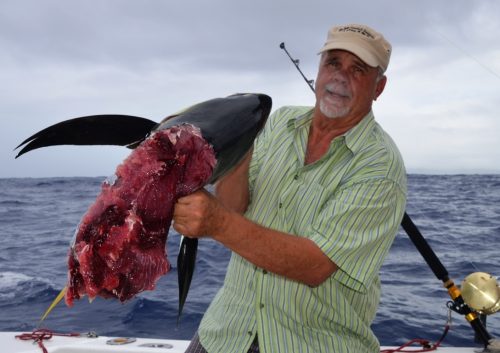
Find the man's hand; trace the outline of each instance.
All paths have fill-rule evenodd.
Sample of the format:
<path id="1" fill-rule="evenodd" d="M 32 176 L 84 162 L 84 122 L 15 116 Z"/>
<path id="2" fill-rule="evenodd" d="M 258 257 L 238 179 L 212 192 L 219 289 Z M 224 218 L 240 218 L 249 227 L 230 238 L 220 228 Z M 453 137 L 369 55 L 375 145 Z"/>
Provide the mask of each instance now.
<path id="1" fill-rule="evenodd" d="M 173 228 L 182 235 L 189 237 L 197 238 L 205 236 L 213 236 L 224 227 L 225 220 L 228 212 L 225 208 L 217 199 L 204 189 L 201 189 L 187 196 L 178 199 L 174 209 L 173 222 Z"/>

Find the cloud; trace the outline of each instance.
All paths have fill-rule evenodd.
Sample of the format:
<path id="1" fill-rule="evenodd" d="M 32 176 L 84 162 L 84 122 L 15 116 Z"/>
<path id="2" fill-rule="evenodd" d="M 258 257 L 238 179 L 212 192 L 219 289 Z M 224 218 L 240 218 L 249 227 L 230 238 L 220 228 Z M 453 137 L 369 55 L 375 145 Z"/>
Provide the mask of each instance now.
<path id="1" fill-rule="evenodd" d="M 263 92 L 273 96 L 274 108 L 284 104 L 309 105 L 314 103 L 313 95 L 279 46 L 283 40 L 308 78 L 315 79 L 318 60 L 317 51 L 323 44 L 327 30 L 332 24 L 364 22 L 382 31 L 394 46 L 387 89 L 374 106 L 377 118 L 400 146 L 409 170 L 429 170 L 439 172 L 490 170 L 498 172 L 499 126 L 496 110 L 500 80 L 500 45 L 496 37 L 499 30 L 500 3 L 494 0 L 484 1 L 457 0 L 451 3 L 427 0 L 407 2 L 397 0 L 334 2 L 315 0 L 292 3 L 286 0 L 241 2 L 229 0 L 198 1 L 116 0 L 91 1 L 35 0 L 5 0 L 0 3 L 0 160 L 0 176 L 107 175 L 129 151 L 111 147 L 68 148 L 56 147 L 33 152 L 14 162 L 12 148 L 29 135 L 51 124 L 77 116 L 102 113 L 121 113 L 142 116 L 156 120 L 199 101 L 236 92 Z"/>

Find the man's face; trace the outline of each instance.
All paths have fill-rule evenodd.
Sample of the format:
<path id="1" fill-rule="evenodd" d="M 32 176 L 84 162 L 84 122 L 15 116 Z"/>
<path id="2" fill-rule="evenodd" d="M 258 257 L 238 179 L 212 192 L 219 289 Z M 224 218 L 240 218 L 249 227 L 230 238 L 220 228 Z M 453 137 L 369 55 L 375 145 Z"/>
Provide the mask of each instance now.
<path id="1" fill-rule="evenodd" d="M 379 72 L 377 68 L 371 67 L 366 64 L 354 54 L 343 50 L 330 50 L 322 55 L 316 83 L 316 94 L 317 104 L 322 114 L 328 118 L 361 118 L 367 114 L 371 108 L 372 101 L 376 99 L 383 90 L 386 81 L 385 77 L 379 77 Z"/>

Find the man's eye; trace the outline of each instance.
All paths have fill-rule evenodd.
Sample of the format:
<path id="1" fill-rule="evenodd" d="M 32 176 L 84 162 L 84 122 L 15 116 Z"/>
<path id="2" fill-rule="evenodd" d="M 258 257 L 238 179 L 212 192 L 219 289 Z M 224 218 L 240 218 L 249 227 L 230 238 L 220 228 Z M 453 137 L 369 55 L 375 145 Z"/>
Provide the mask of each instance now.
<path id="1" fill-rule="evenodd" d="M 335 68 L 339 67 L 340 63 L 339 65 L 338 61 L 331 61 L 327 63 L 329 64 L 328 65 L 333 67 Z"/>
<path id="2" fill-rule="evenodd" d="M 356 66 L 354 66 L 352 70 L 354 74 L 359 75 L 364 75 L 366 73 L 366 69 L 362 67 Z"/>

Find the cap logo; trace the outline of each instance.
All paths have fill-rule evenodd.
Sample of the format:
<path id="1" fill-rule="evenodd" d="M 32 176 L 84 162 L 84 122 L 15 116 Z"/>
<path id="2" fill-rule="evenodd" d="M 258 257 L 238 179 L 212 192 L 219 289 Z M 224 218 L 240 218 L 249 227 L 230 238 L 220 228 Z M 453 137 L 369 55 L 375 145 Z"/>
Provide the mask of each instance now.
<path id="1" fill-rule="evenodd" d="M 350 26 L 346 26 L 338 29 L 339 32 L 352 32 L 360 34 L 369 38 L 374 39 L 375 37 L 369 32 L 364 28 L 360 27 Z"/>

